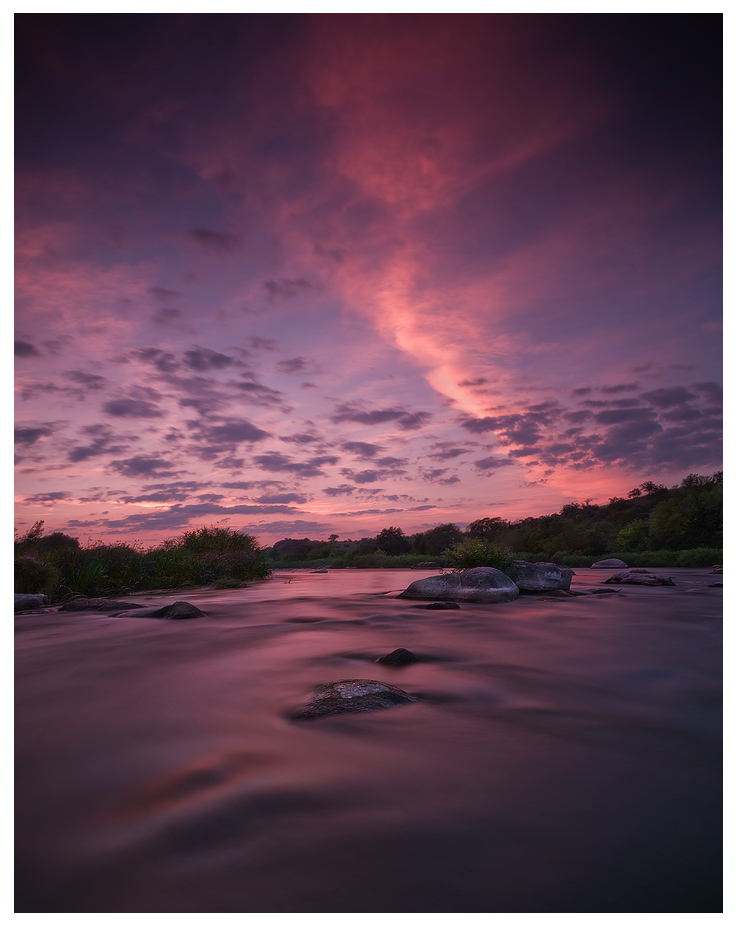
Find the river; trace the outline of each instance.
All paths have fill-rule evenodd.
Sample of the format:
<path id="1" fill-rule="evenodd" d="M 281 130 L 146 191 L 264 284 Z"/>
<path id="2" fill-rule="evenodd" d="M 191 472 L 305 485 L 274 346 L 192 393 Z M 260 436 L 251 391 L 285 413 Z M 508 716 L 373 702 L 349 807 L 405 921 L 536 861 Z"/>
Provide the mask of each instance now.
<path id="1" fill-rule="evenodd" d="M 389 570 L 282 571 L 245 589 L 128 596 L 127 601 L 149 606 L 186 599 L 207 613 L 206 619 L 175 621 L 89 612 L 34 614 L 16 617 L 16 912 L 461 912 L 721 912 L 721 614 L 721 578 L 703 570 L 653 570 L 675 578 L 676 587 L 621 587 L 621 597 L 591 595 L 549 601 L 530 595 L 504 605 L 462 604 L 459 611 L 433 611 L 394 596 L 423 572 Z M 379 679 L 417 696 L 417 701 L 382 711 L 297 721 L 291 717 L 318 685 L 342 679 Z M 573 589 L 600 589 L 608 570 L 576 570 Z M 414 652 L 419 662 L 400 668 L 374 662 L 399 646 Z"/>

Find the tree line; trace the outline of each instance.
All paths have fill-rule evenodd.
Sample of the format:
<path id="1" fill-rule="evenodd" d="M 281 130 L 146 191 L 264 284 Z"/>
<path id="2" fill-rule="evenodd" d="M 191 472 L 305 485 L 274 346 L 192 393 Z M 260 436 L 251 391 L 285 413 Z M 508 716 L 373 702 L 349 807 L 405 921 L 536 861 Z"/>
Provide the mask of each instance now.
<path id="1" fill-rule="evenodd" d="M 454 523 L 442 524 L 427 530 L 408 535 L 398 526 L 384 527 L 376 536 L 355 540 L 338 540 L 338 534 L 332 534 L 327 541 L 285 538 L 267 550 L 273 561 L 285 563 L 323 559 L 354 559 L 376 554 L 391 557 L 422 555 L 429 559 L 439 557 L 470 541 L 477 541 L 514 552 L 521 559 L 562 561 L 567 558 L 602 556 L 614 552 L 645 553 L 654 551 L 721 550 L 723 525 L 722 508 L 723 472 L 719 471 L 709 476 L 690 474 L 677 485 L 670 487 L 649 480 L 632 489 L 625 497 L 612 497 L 606 504 L 593 504 L 590 500 L 565 504 L 558 513 L 510 521 L 497 517 L 482 517 L 470 523 L 464 531 Z"/>

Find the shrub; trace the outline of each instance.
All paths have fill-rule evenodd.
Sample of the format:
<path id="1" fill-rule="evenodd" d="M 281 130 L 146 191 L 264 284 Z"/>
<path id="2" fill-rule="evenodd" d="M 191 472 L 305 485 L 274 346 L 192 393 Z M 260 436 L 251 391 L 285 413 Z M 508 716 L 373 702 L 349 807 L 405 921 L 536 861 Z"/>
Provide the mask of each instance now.
<path id="1" fill-rule="evenodd" d="M 509 548 L 495 546 L 491 543 L 479 538 L 468 538 L 455 544 L 445 552 L 454 568 L 461 569 L 486 566 L 496 568 L 506 573 L 511 567 L 515 557 Z"/>

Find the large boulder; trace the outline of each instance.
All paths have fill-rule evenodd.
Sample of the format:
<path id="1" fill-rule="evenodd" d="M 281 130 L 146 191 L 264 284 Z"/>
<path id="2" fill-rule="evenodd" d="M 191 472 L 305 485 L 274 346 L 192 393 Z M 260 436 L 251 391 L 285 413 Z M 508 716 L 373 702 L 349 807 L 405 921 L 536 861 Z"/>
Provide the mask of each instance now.
<path id="1" fill-rule="evenodd" d="M 492 567 L 475 567 L 458 572 L 446 573 L 417 580 L 412 583 L 397 598 L 466 601 L 488 603 L 500 603 L 511 602 L 519 596 L 519 588 L 507 575 Z"/>
<path id="2" fill-rule="evenodd" d="M 44 594 L 24 594 L 14 593 L 14 611 L 20 611 L 47 607 L 49 604 L 49 598 Z"/>
<path id="3" fill-rule="evenodd" d="M 615 558 L 611 558 L 596 562 L 591 565 L 591 568 L 612 569 L 627 569 L 628 565 L 622 560 Z"/>
<path id="4" fill-rule="evenodd" d="M 603 582 L 609 584 L 624 584 L 654 586 L 666 585 L 671 586 L 675 585 L 674 580 L 669 577 L 659 576 L 645 572 L 635 571 L 625 571 L 614 574 Z"/>
<path id="5" fill-rule="evenodd" d="M 410 694 L 401 689 L 375 680 L 357 679 L 335 681 L 315 688 L 313 698 L 294 715 L 293 719 L 311 719 L 339 713 L 352 712 L 370 712 L 417 701 L 417 697 Z"/>
<path id="6" fill-rule="evenodd" d="M 514 581 L 519 588 L 521 592 L 528 593 L 545 592 L 555 590 L 569 590 L 574 573 L 572 569 L 547 562 L 532 563 L 521 560 L 515 560 L 510 571 L 514 577 Z"/>

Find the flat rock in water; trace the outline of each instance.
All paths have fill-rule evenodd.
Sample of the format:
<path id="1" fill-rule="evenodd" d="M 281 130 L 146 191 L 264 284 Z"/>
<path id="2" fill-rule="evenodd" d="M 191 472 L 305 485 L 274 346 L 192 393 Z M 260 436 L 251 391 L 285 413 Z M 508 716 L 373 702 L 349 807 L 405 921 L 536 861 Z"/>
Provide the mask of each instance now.
<path id="1" fill-rule="evenodd" d="M 627 584 L 636 585 L 659 586 L 661 585 L 674 586 L 675 582 L 672 578 L 659 576 L 652 574 L 633 571 L 623 571 L 615 574 L 604 581 L 604 583 L 611 584 Z"/>
<path id="2" fill-rule="evenodd" d="M 719 565 L 715 565 L 715 566 L 711 568 L 710 573 L 713 574 L 722 574 L 723 572 L 723 567 Z"/>
<path id="3" fill-rule="evenodd" d="M 460 605 L 454 602 L 435 602 L 422 606 L 417 606 L 425 609 L 434 610 L 447 610 L 460 609 Z"/>
<path id="4" fill-rule="evenodd" d="M 397 598 L 454 600 L 488 603 L 504 603 L 514 601 L 519 595 L 519 588 L 507 575 L 492 567 L 477 567 L 455 572 L 423 578 L 413 582 Z"/>
<path id="5" fill-rule="evenodd" d="M 178 601 L 169 605 L 156 609 L 144 609 L 137 613 L 136 617 L 164 618 L 165 619 L 184 619 L 204 617 L 205 613 L 191 603 L 184 601 Z"/>
<path id="6" fill-rule="evenodd" d="M 416 697 L 399 688 L 375 680 L 359 679 L 337 681 L 316 687 L 313 698 L 299 711 L 292 717 L 296 720 L 311 719 L 346 712 L 371 712 L 417 701 Z"/>
<path id="7" fill-rule="evenodd" d="M 14 611 L 19 611 L 32 609 L 43 608 L 49 605 L 49 598 L 44 594 L 26 594 L 14 593 Z"/>
<path id="8" fill-rule="evenodd" d="M 379 664 L 394 666 L 406 666 L 418 661 L 418 658 L 410 651 L 404 648 L 399 648 L 375 660 Z"/>
<path id="9" fill-rule="evenodd" d="M 513 573 L 515 583 L 523 593 L 547 592 L 553 590 L 569 590 L 574 572 L 571 568 L 559 566 L 553 563 L 547 562 L 532 563 L 524 560 L 515 560 L 510 571 Z"/>
<path id="10" fill-rule="evenodd" d="M 628 565 L 622 560 L 615 558 L 611 558 L 596 562 L 591 565 L 591 568 L 616 569 L 628 568 Z"/>
<path id="11" fill-rule="evenodd" d="M 428 561 L 430 562 L 421 562 L 416 564 L 412 566 L 412 569 L 422 569 L 426 570 L 435 569 L 441 569 L 440 564 L 436 562 Z"/>
<path id="12" fill-rule="evenodd" d="M 78 597 L 60 606 L 59 611 L 111 611 L 124 609 L 126 610 L 143 608 L 144 607 L 136 603 L 121 601 L 117 601 L 104 598 L 96 598 Z"/>

